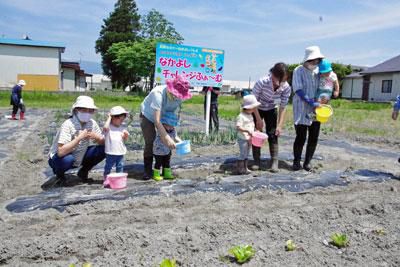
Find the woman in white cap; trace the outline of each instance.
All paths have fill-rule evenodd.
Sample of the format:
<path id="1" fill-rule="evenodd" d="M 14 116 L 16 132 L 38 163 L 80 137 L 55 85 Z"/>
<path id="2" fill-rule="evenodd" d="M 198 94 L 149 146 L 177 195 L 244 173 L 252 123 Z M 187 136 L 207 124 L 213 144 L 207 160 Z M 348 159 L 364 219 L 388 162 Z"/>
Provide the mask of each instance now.
<path id="1" fill-rule="evenodd" d="M 310 46 L 305 49 L 305 56 L 302 64 L 295 69 L 293 73 L 292 83 L 293 91 L 295 94 L 293 98 L 293 110 L 296 135 L 295 141 L 293 147 L 294 160 L 293 163 L 293 170 L 297 171 L 301 169 L 301 165 L 300 162 L 303 148 L 308 134 L 308 138 L 303 168 L 309 172 L 312 168 L 310 164 L 317 146 L 320 128 L 320 122 L 314 120 L 308 115 L 313 113 L 314 109 L 321 104 L 314 99 L 319 84 L 318 65 L 324 57 L 321 53 L 318 46 Z"/>
<path id="2" fill-rule="evenodd" d="M 89 182 L 93 180 L 88 179 L 88 172 L 105 158 L 104 143 L 104 138 L 98 124 L 91 117 L 97 109 L 92 98 L 88 96 L 79 96 L 76 100 L 72 107 L 72 116 L 63 123 L 54 140 L 49 153 L 49 164 L 54 173 L 63 185 L 65 182 L 65 172 L 71 168 L 81 167 L 77 176 L 85 182 Z"/>
<path id="3" fill-rule="evenodd" d="M 14 106 L 13 107 L 12 115 L 11 119 L 13 120 L 17 120 L 16 115 L 18 111 L 19 108 L 20 110 L 20 120 L 24 120 L 25 108 L 22 97 L 22 90 L 26 83 L 24 80 L 20 80 L 17 85 L 16 85 L 13 87 L 10 101 L 10 105 Z"/>
<path id="4" fill-rule="evenodd" d="M 190 99 L 192 95 L 189 90 L 190 86 L 189 82 L 182 76 L 178 75 L 174 79 L 166 80 L 166 85 L 159 86 L 155 87 L 143 101 L 141 105 L 141 128 L 145 142 L 144 153 L 144 171 L 143 180 L 150 180 L 153 176 L 153 144 L 156 137 L 156 128 L 163 143 L 171 149 L 175 149 L 175 142 L 168 134 L 162 124 L 161 119 L 167 112 L 171 112 L 175 113 L 180 110 L 180 106 L 183 100 Z"/>

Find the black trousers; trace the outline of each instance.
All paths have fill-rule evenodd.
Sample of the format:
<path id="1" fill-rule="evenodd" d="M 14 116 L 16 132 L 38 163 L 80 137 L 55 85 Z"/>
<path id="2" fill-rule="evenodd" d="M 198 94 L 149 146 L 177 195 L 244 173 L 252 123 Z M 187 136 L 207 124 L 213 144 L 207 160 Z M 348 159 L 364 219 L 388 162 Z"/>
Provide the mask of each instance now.
<path id="1" fill-rule="evenodd" d="M 25 113 L 25 105 L 23 104 L 19 104 L 17 105 L 13 104 L 13 109 L 12 113 L 15 114 L 17 114 L 18 110 L 19 108 L 21 112 Z"/>
<path id="2" fill-rule="evenodd" d="M 155 159 L 155 164 L 154 168 L 158 170 L 160 170 L 162 166 L 162 168 L 170 168 L 171 153 L 167 154 L 169 155 L 154 155 Z"/>
<path id="3" fill-rule="evenodd" d="M 209 132 L 211 132 L 213 128 L 212 124 L 214 124 L 215 131 L 219 132 L 219 125 L 218 108 L 218 103 L 211 103 L 210 108 L 210 115 L 209 128 Z M 206 119 L 206 103 L 204 103 L 204 119 Z"/>
<path id="4" fill-rule="evenodd" d="M 314 153 L 317 146 L 319 136 L 320 128 L 320 122 L 314 121 L 310 126 L 304 125 L 295 125 L 296 136 L 293 148 L 294 157 L 294 161 L 300 161 L 301 159 L 302 152 L 307 136 L 308 131 L 308 139 L 305 160 L 307 162 L 311 161 Z"/>
<path id="5" fill-rule="evenodd" d="M 275 109 L 269 110 L 268 111 L 258 110 L 259 113 L 262 120 L 264 120 L 267 136 L 268 134 L 268 139 L 269 145 L 274 144 L 278 144 L 278 138 L 275 134 L 275 132 L 277 127 L 278 111 L 276 107 Z M 256 119 L 254 115 L 253 114 L 254 121 L 256 124 Z"/>

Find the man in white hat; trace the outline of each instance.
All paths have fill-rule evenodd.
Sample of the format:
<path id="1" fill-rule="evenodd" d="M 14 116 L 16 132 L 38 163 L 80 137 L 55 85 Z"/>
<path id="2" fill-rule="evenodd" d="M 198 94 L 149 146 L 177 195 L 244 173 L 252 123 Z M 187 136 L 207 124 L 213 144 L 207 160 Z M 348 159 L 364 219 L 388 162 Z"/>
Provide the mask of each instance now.
<path id="1" fill-rule="evenodd" d="M 20 120 L 24 120 L 25 108 L 22 97 L 22 90 L 26 83 L 24 80 L 21 80 L 13 87 L 10 101 L 10 105 L 13 105 L 12 117 L 10 118 L 13 120 L 17 120 L 16 115 L 18 111 L 19 108 L 20 110 Z"/>
<path id="2" fill-rule="evenodd" d="M 312 169 L 310 163 L 317 146 L 320 127 L 320 123 L 312 120 L 314 119 L 307 115 L 311 113 L 320 105 L 314 98 L 316 92 L 319 84 L 318 65 L 324 57 L 321 53 L 318 46 L 310 46 L 305 49 L 304 63 L 296 68 L 293 73 L 292 83 L 293 91 L 295 94 L 293 98 L 293 109 L 294 121 L 296 132 L 296 138 L 293 147 L 294 160 L 293 163 L 293 170 L 297 171 L 301 169 L 300 162 L 303 148 L 308 134 L 308 140 L 303 168 L 308 171 Z"/>
<path id="3" fill-rule="evenodd" d="M 65 176 L 65 172 L 71 168 L 81 167 L 77 175 L 85 182 L 90 182 L 91 179 L 88 179 L 88 172 L 105 158 L 104 143 L 104 137 L 100 128 L 92 116 L 97 109 L 92 98 L 88 96 L 79 96 L 76 100 L 72 107 L 72 116 L 63 123 L 54 140 L 49 153 L 49 164 L 54 173 L 62 184 L 66 183 Z"/>

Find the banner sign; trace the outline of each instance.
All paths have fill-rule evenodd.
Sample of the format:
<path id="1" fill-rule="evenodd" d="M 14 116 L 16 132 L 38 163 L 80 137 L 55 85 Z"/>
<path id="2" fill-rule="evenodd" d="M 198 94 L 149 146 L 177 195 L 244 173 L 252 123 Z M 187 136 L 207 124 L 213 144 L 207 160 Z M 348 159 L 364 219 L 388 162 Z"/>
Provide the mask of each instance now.
<path id="1" fill-rule="evenodd" d="M 157 43 L 156 52 L 155 79 L 156 83 L 161 84 L 165 83 L 165 79 L 169 79 L 174 78 L 177 74 L 185 76 L 192 86 L 204 86 L 221 87 L 223 78 L 224 54 L 224 50 L 197 47 L 165 43 Z"/>

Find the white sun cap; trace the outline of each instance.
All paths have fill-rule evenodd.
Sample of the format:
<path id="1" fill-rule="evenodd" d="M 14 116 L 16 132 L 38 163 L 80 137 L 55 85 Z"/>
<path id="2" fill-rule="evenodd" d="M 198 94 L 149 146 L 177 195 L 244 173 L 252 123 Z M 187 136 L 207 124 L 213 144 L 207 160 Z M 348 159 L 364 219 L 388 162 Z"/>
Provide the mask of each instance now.
<path id="1" fill-rule="evenodd" d="M 116 106 L 112 108 L 111 107 L 110 114 L 112 116 L 116 115 L 127 114 L 125 115 L 129 114 L 129 112 L 125 110 L 122 106 Z"/>
<path id="2" fill-rule="evenodd" d="M 19 80 L 18 85 L 25 86 L 26 84 L 27 83 L 23 80 Z"/>
<path id="3" fill-rule="evenodd" d="M 303 62 L 310 61 L 308 60 L 320 59 L 324 58 L 324 55 L 321 54 L 320 49 L 318 46 L 310 46 L 305 49 L 305 54 Z"/>
<path id="4" fill-rule="evenodd" d="M 87 96 L 78 96 L 75 102 L 72 107 L 72 111 L 73 110 L 76 108 L 84 108 L 93 109 L 97 110 L 98 108 L 95 106 L 94 101 L 91 97 Z"/>

